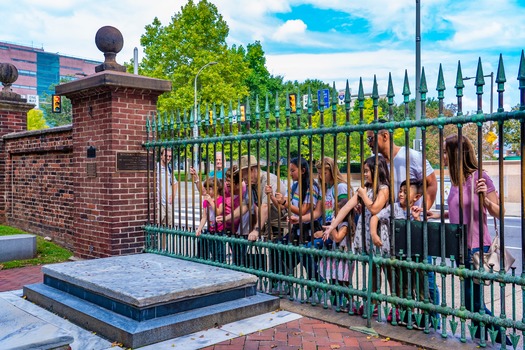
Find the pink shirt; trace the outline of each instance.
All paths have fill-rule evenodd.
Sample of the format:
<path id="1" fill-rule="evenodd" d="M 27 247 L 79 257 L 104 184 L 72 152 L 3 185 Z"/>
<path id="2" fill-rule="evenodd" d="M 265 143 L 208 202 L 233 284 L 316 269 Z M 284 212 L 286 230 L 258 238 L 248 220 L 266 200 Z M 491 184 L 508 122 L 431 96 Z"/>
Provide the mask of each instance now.
<path id="1" fill-rule="evenodd" d="M 208 229 L 211 232 L 219 232 L 223 231 L 224 225 L 221 221 L 221 223 L 217 223 L 216 220 L 216 212 L 206 199 L 203 202 L 203 207 L 208 209 L 209 216 Z M 220 207 L 223 203 L 224 201 L 224 197 L 222 196 L 218 196 L 215 201 L 216 208 Z"/>
<path id="2" fill-rule="evenodd" d="M 232 197 L 228 188 L 225 188 L 224 205 L 224 217 L 230 214 L 237 208 L 241 205 L 241 199 L 236 188 L 234 191 L 233 202 L 232 204 Z M 224 222 L 224 226 L 226 230 L 231 231 L 234 233 L 237 232 L 241 219 L 241 217 L 239 217 L 234 220 L 234 227 L 232 228 L 231 220 Z M 242 192 L 243 196 L 246 191 L 246 186 L 243 182 Z"/>
<path id="3" fill-rule="evenodd" d="M 477 171 L 468 177 L 463 185 L 463 222 L 467 227 L 467 247 L 470 249 L 479 248 L 479 223 L 478 219 L 479 207 L 479 197 L 474 190 L 474 198 L 471 199 L 471 195 L 472 177 L 474 177 L 474 184 L 478 177 Z M 447 200 L 448 206 L 450 223 L 459 224 L 459 186 L 452 186 Z M 484 246 L 490 246 L 492 241 L 487 224 L 487 216 L 488 214 L 486 209 L 483 205 L 483 223 L 484 231 L 483 242 Z M 493 181 L 484 171 L 481 176 L 486 179 L 487 190 L 487 194 L 495 191 L 495 187 Z M 471 205 L 474 205 L 473 218 L 474 222 L 471 226 Z"/>

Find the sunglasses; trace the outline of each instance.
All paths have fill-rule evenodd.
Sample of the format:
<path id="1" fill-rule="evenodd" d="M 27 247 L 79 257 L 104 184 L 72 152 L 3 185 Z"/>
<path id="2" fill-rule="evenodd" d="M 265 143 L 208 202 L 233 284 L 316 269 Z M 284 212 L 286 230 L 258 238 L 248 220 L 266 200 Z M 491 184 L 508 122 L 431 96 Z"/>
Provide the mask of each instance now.
<path id="1" fill-rule="evenodd" d="M 376 137 L 375 135 L 371 136 L 368 136 L 367 139 L 367 143 L 370 144 L 374 142 Z M 376 135 L 382 135 L 386 133 L 387 132 L 380 132 Z"/>

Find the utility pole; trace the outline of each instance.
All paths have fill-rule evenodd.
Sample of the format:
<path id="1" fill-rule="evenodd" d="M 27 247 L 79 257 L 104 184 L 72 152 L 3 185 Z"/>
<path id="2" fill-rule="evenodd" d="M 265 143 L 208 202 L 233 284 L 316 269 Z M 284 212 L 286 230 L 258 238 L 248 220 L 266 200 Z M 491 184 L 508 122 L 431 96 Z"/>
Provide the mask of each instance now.
<path id="1" fill-rule="evenodd" d="M 194 116 L 193 135 L 194 139 L 198 139 L 198 115 L 197 92 L 197 81 L 198 77 L 202 70 L 209 66 L 218 64 L 217 62 L 213 61 L 206 64 L 200 68 L 195 77 L 194 82 L 194 111 L 193 118 Z M 194 162 L 193 166 L 196 171 L 198 171 L 199 158 L 199 151 L 198 153 L 199 148 L 198 144 L 194 144 Z"/>
<path id="2" fill-rule="evenodd" d="M 415 89 L 416 93 L 415 100 L 415 117 L 416 121 L 421 119 L 421 97 L 420 86 L 421 64 L 421 40 L 420 17 L 420 0 L 416 0 L 416 30 L 415 43 L 416 53 L 415 82 L 416 86 Z M 422 140 L 421 130 L 418 126 L 416 129 L 416 134 L 414 148 L 418 151 L 422 151 L 421 138 Z"/>

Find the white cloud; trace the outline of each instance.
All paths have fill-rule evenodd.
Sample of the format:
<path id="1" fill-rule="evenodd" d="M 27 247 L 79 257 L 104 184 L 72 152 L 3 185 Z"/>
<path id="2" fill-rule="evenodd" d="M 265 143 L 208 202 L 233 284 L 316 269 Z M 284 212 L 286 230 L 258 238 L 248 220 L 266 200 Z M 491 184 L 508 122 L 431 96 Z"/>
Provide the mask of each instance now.
<path id="1" fill-rule="evenodd" d="M 276 30 L 272 37 L 275 40 L 279 42 L 288 42 L 297 40 L 297 36 L 302 37 L 306 32 L 307 26 L 302 20 L 298 19 L 299 20 L 288 20 L 281 26 Z"/>
<path id="2" fill-rule="evenodd" d="M 407 67 L 412 93 L 415 92 L 414 77 L 415 2 L 411 0 L 375 0 L 371 2 L 360 2 L 344 0 L 212 0 L 230 27 L 229 44 L 245 45 L 260 40 L 267 55 L 267 65 L 272 73 L 282 75 L 287 79 L 303 81 L 307 78 L 316 78 L 330 83 L 334 80 L 338 87 L 343 87 L 347 78 L 355 91 L 361 76 L 366 89 L 371 89 L 373 74 L 377 75 L 380 93 L 385 93 L 388 73 L 392 72 L 397 102 L 401 100 L 402 80 Z M 523 11 L 518 2 L 507 0 L 480 0 L 475 2 L 463 0 L 426 0 L 421 3 L 422 59 L 427 75 L 429 97 L 436 96 L 435 87 L 439 63 L 443 64 L 446 86 L 446 100 L 453 103 L 455 98 L 454 87 L 457 61 L 461 60 L 464 76 L 475 75 L 478 56 L 482 57 L 485 75 L 497 69 L 498 53 L 503 51 L 507 76 L 505 103 L 515 105 L 518 100 L 516 79 L 520 53 L 525 39 L 523 28 Z M 0 13 L 4 14 L 2 21 L 2 40 L 39 47 L 43 46 L 46 51 L 99 60 L 104 60 L 94 43 L 95 32 L 102 26 L 111 25 L 118 28 L 124 36 L 124 47 L 117 57 L 119 64 L 132 58 L 133 47 L 139 47 L 139 60 L 142 52 L 138 43 L 145 27 L 156 15 L 165 26 L 188 0 L 130 0 L 126 1 L 72 0 L 42 1 L 36 0 L 0 1 Z M 305 19 L 299 18 L 286 22 L 275 15 L 290 13 L 295 6 L 309 4 L 315 8 L 336 10 L 348 14 L 348 18 L 365 19 L 368 32 L 348 35 L 333 31 L 314 31 Z M 465 89 L 465 110 L 475 110 L 475 92 L 469 80 Z M 438 42 L 427 39 L 433 32 L 448 32 L 452 33 L 446 39 Z M 316 54 L 305 54 L 305 48 L 318 51 L 337 50 L 338 53 Z M 276 55 L 273 49 L 281 47 L 296 54 Z M 484 108 L 487 112 L 490 104 L 484 100 Z M 486 92 L 491 79 L 486 79 Z"/>
<path id="3" fill-rule="evenodd" d="M 382 50 L 351 53 L 267 55 L 267 65 L 270 72 L 275 75 L 283 75 L 285 80 L 293 80 L 303 81 L 308 78 L 320 80 L 330 84 L 334 81 L 338 90 L 344 88 L 347 80 L 354 94 L 358 91 L 359 79 L 362 78 L 365 94 L 372 90 L 374 74 L 377 80 L 379 93 L 386 94 L 389 73 L 391 73 L 394 87 L 395 101 L 399 104 L 403 99 L 402 93 L 405 69 L 407 69 L 411 94 L 410 99 L 415 97 L 415 83 L 414 52 L 407 50 L 394 50 L 380 49 Z M 422 56 L 422 60 L 425 71 L 429 98 L 438 98 L 436 89 L 439 65 L 442 64 L 445 83 L 445 103 L 457 103 L 455 86 L 457 69 L 457 60 L 461 58 L 463 77 L 475 75 L 478 57 L 474 55 L 445 55 L 438 51 L 425 51 Z M 464 113 L 476 110 L 476 92 L 473 80 L 467 80 L 465 84 L 463 104 Z M 518 95 L 517 83 L 514 76 L 506 86 L 505 109 L 508 110 L 519 102 Z M 483 61 L 484 74 L 488 75 L 492 70 L 496 75 L 498 56 L 494 55 Z M 490 109 L 490 77 L 485 79 L 483 102 L 483 110 L 488 113 Z M 513 60 L 506 63 L 515 76 L 518 68 L 519 61 Z M 497 91 L 494 85 L 494 111 L 497 110 Z"/>

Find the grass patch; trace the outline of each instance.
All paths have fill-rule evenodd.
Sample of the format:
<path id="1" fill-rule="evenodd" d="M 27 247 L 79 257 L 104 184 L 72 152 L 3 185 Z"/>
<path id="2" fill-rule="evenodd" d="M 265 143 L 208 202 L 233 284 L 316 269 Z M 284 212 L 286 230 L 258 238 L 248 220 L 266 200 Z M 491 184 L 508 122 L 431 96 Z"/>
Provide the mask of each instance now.
<path id="1" fill-rule="evenodd" d="M 37 235 L 36 237 L 37 241 L 37 253 L 35 258 L 24 260 L 16 260 L 0 263 L 0 269 L 8 269 L 29 266 L 63 262 L 68 260 L 73 254 L 68 250 L 52 242 L 45 241 L 44 238 Z M 20 234 L 25 234 L 26 232 L 12 227 L 0 225 L 0 236 Z"/>

